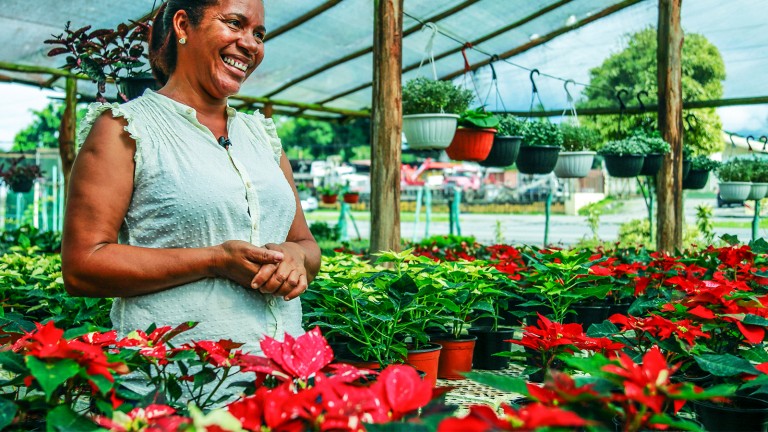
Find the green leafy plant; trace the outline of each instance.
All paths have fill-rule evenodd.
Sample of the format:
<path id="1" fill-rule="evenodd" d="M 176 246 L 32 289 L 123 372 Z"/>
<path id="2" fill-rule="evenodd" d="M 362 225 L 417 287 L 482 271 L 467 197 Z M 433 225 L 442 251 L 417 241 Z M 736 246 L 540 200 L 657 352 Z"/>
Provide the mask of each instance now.
<path id="1" fill-rule="evenodd" d="M 751 182 L 753 169 L 753 165 L 751 161 L 745 158 L 732 158 L 727 161 L 723 162 L 717 169 L 716 173 L 718 178 L 721 182 Z"/>
<path id="2" fill-rule="evenodd" d="M 523 130 L 525 127 L 526 122 L 524 120 L 514 116 L 510 114 L 502 114 L 498 116 L 499 118 L 499 122 L 497 134 L 499 136 L 523 136 Z"/>
<path id="3" fill-rule="evenodd" d="M 720 165 L 720 162 L 711 159 L 707 156 L 703 155 L 699 155 L 691 158 L 691 169 L 694 170 L 712 171 L 717 169 Z"/>
<path id="4" fill-rule="evenodd" d="M 602 139 L 598 132 L 588 127 L 574 124 L 570 122 L 564 122 L 560 124 L 560 128 L 563 138 L 563 142 L 562 146 L 564 151 L 570 152 L 583 151 L 596 151 Z"/>
<path id="5" fill-rule="evenodd" d="M 48 56 L 68 55 L 63 69 L 87 75 L 97 86 L 97 99 L 101 101 L 105 100 L 102 94 L 106 91 L 106 83 L 108 79 L 118 82 L 122 79 L 149 74 L 146 46 L 152 26 L 151 19 L 144 22 L 132 21 L 128 24 L 122 22 L 114 29 L 100 29 L 91 31 L 91 26 L 74 29 L 70 28 L 71 23 L 67 22 L 63 34 L 53 35 L 53 39 L 46 40 L 45 44 L 57 46 L 48 52 Z M 118 94 L 127 99 L 118 88 Z"/>
<path id="6" fill-rule="evenodd" d="M 671 150 L 671 146 L 660 135 L 657 131 L 651 132 L 653 133 L 639 132 L 629 138 L 641 141 L 646 147 L 646 154 L 668 154 Z"/>
<path id="7" fill-rule="evenodd" d="M 499 119 L 493 114 L 480 107 L 481 108 L 472 109 L 464 111 L 461 115 L 458 123 L 459 127 L 470 128 L 484 129 L 489 128 L 496 128 L 499 124 Z"/>
<path id="8" fill-rule="evenodd" d="M 522 131 L 522 141 L 524 146 L 558 146 L 562 147 L 563 143 L 563 136 L 560 128 L 556 125 L 544 120 L 536 121 L 526 122 L 526 123 Z"/>
<path id="9" fill-rule="evenodd" d="M 615 155 L 619 156 L 626 155 L 643 155 L 648 154 L 648 148 L 644 141 L 633 137 L 620 140 L 610 141 L 606 143 L 600 148 L 599 153 L 602 155 Z"/>
<path id="10" fill-rule="evenodd" d="M 337 195 L 342 191 L 342 187 L 338 185 L 334 184 L 331 185 L 321 186 L 317 188 L 317 193 L 321 196 L 326 196 Z"/>
<path id="11" fill-rule="evenodd" d="M 768 183 L 768 159 L 764 158 L 754 157 L 752 160 L 752 170 L 751 181 L 757 183 Z"/>
<path id="12" fill-rule="evenodd" d="M 403 115 L 416 114 L 435 113 L 458 114 L 466 111 L 474 97 L 472 91 L 461 88 L 448 81 L 433 80 L 423 77 L 418 77 L 405 83 L 402 92 L 402 97 Z"/>
<path id="13" fill-rule="evenodd" d="M 340 238 L 340 234 L 337 226 L 330 226 L 327 222 L 321 221 L 315 221 L 308 227 L 316 240 L 327 240 L 336 241 Z"/>

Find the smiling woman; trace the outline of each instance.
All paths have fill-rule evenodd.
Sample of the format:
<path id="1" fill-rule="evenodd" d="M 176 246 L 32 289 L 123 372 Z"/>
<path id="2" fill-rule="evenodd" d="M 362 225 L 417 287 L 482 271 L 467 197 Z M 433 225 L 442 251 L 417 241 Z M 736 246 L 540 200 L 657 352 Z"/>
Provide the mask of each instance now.
<path id="1" fill-rule="evenodd" d="M 62 249 L 62 269 L 67 290 L 77 296 L 116 297 L 111 316 L 119 333 L 190 321 L 201 323 L 185 335 L 191 340 L 242 340 L 246 351 L 259 352 L 259 340 L 265 335 L 280 338 L 285 334 L 302 334 L 300 296 L 319 269 L 320 253 L 301 210 L 290 168 L 271 120 L 258 113 L 245 115 L 228 106 L 227 98 L 235 93 L 264 58 L 264 8 L 261 0 L 171 0 L 159 9 L 150 41 L 150 64 L 163 87 L 124 104 L 92 104 L 78 134 L 85 141 L 73 168 Z"/>

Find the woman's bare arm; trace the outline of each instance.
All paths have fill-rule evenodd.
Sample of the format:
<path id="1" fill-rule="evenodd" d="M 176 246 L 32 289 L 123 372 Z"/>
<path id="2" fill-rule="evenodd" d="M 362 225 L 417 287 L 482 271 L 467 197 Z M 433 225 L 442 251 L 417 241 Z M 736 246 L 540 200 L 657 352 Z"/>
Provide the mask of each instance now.
<path id="1" fill-rule="evenodd" d="M 124 130 L 126 123 L 124 119 L 103 115 L 98 118 L 77 157 L 72 171 L 68 192 L 62 246 L 62 270 L 66 290 L 73 295 L 100 297 L 127 297 L 150 293 L 209 277 L 225 277 L 247 287 L 263 263 L 280 263 L 283 257 L 282 253 L 254 246 L 242 241 L 230 241 L 223 244 L 204 248 L 157 249 L 117 244 L 118 233 L 129 205 L 133 189 L 135 143 Z"/>

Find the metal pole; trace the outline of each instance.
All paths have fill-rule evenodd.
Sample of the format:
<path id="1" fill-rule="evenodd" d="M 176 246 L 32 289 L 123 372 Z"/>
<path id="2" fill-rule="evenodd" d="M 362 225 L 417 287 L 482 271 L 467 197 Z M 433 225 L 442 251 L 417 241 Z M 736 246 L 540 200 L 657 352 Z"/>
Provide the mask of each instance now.
<path id="1" fill-rule="evenodd" d="M 759 236 L 759 232 L 760 210 L 761 202 L 760 198 L 755 200 L 754 210 L 755 210 L 753 219 L 752 224 L 752 240 L 755 241 Z"/>
<path id="2" fill-rule="evenodd" d="M 414 242 L 418 240 L 417 235 L 420 213 L 424 191 L 424 186 L 418 188 L 417 193 L 414 219 L 413 232 L 412 239 Z"/>
<path id="3" fill-rule="evenodd" d="M 21 225 L 22 209 L 21 211 L 23 200 L 23 194 L 21 193 L 16 193 L 16 228 L 19 228 Z"/>
<path id="4" fill-rule="evenodd" d="M 40 193 L 40 183 L 36 180 L 33 187 L 33 203 L 32 220 L 32 224 L 34 228 L 39 229 L 39 213 L 40 201 L 39 197 Z"/>
<path id="5" fill-rule="evenodd" d="M 545 223 L 544 240 L 543 247 L 546 248 L 549 242 L 548 239 L 550 221 L 550 217 L 552 200 L 552 187 L 550 187 L 548 191 L 546 200 L 545 209 Z"/>
<path id="6" fill-rule="evenodd" d="M 347 231 L 346 220 L 346 214 L 349 210 L 349 205 L 342 201 L 341 204 L 341 209 L 337 226 L 340 233 L 340 241 L 344 242 L 349 240 L 349 236 Z"/>
<path id="7" fill-rule="evenodd" d="M 454 221 L 457 235 L 461 236 L 460 219 L 460 210 L 461 196 L 462 190 L 456 186 L 454 189 Z"/>
<path id="8" fill-rule="evenodd" d="M 426 187 L 425 194 L 425 237 L 429 237 L 429 233 L 431 220 L 432 206 L 432 195 L 431 188 Z"/>
<path id="9" fill-rule="evenodd" d="M 647 177 L 646 180 L 648 184 L 648 209 L 649 231 L 650 243 L 655 245 L 654 238 L 653 207 L 653 186 L 655 183 L 655 176 L 651 177 Z"/>
<path id="10" fill-rule="evenodd" d="M 449 214 L 449 234 L 452 235 L 454 234 L 454 214 L 453 199 L 449 198 L 448 202 Z"/>

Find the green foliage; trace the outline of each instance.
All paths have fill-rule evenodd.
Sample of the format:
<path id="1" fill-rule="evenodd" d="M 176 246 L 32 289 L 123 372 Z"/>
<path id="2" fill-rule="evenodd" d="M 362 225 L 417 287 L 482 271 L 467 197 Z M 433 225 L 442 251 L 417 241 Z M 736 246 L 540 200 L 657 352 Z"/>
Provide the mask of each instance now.
<path id="1" fill-rule="evenodd" d="M 499 118 L 499 122 L 497 135 L 502 136 L 522 136 L 524 127 L 526 122 L 524 120 L 514 116 L 510 114 L 502 114 L 498 116 Z"/>
<path id="2" fill-rule="evenodd" d="M 727 161 L 723 162 L 717 170 L 717 177 L 722 182 L 752 182 L 753 164 L 748 158 L 732 158 Z"/>
<path id="3" fill-rule="evenodd" d="M 499 124 L 499 119 L 493 114 L 481 107 L 479 108 L 467 110 L 462 113 L 458 122 L 458 125 L 465 128 L 476 128 L 480 129 L 489 128 L 496 128 Z"/>
<path id="4" fill-rule="evenodd" d="M 344 161 L 355 159 L 367 159 L 370 155 L 370 119 L 356 119 L 343 122 L 308 119 L 299 117 L 300 118 L 278 119 L 277 124 L 277 130 L 287 155 L 292 159 L 303 159 L 310 156 L 315 159 L 322 159 L 328 156 L 341 155 Z"/>
<path id="5" fill-rule="evenodd" d="M 0 299 L 2 299 L 2 313 L 0 313 L 0 324 L 11 322 L 17 327 L 29 328 L 32 322 L 42 322 L 52 319 L 66 328 L 81 326 L 89 323 L 98 327 L 110 327 L 109 310 L 113 299 L 76 297 L 72 297 L 64 290 L 61 272 L 61 258 L 59 254 L 41 255 L 16 252 L 0 256 Z"/>
<path id="6" fill-rule="evenodd" d="M 34 117 L 32 123 L 17 133 L 14 139 L 12 150 L 17 152 L 34 150 L 39 147 L 50 148 L 58 148 L 59 144 L 58 137 L 60 122 L 65 110 L 65 104 L 54 102 L 50 102 L 47 106 L 40 110 L 31 110 Z"/>
<path id="7" fill-rule="evenodd" d="M 630 98 L 644 90 L 650 95 L 657 95 L 657 37 L 655 28 L 649 28 L 629 36 L 628 46 L 622 51 L 610 56 L 599 66 L 590 71 L 590 86 L 585 89 L 584 94 L 587 100 L 579 105 L 580 108 L 588 108 L 617 106 L 616 95 L 617 89 L 627 89 L 630 95 L 624 99 L 627 104 L 631 103 Z M 686 33 L 682 52 L 682 89 L 683 101 L 720 99 L 723 95 L 723 87 L 722 83 L 726 76 L 724 63 L 717 48 L 699 34 Z M 709 154 L 722 150 L 722 143 L 719 138 L 722 124 L 714 108 L 696 110 L 697 121 L 691 123 L 691 129 L 685 131 L 684 141 L 691 147 L 695 154 Z M 618 131 L 618 116 L 599 116 L 594 118 L 585 118 L 584 121 L 594 125 L 607 140 L 614 140 L 624 138 Z M 654 116 L 649 115 L 641 116 L 624 116 L 622 123 L 623 131 L 645 128 L 657 129 Z M 645 103 L 649 105 L 654 101 L 646 98 Z"/>
<path id="8" fill-rule="evenodd" d="M 568 122 L 562 122 L 560 128 L 563 139 L 563 151 L 571 152 L 580 151 L 596 151 L 602 140 L 600 134 L 595 130 L 589 127 L 575 124 Z"/>
<path id="9" fill-rule="evenodd" d="M 560 128 L 556 125 L 546 120 L 540 120 L 538 121 L 534 121 L 526 122 L 522 132 L 522 144 L 528 146 L 563 146 L 563 136 Z"/>
<path id="10" fill-rule="evenodd" d="M 691 170 L 702 170 L 711 171 L 716 170 L 720 166 L 720 162 L 713 160 L 708 157 L 704 155 L 698 155 L 691 158 Z"/>
<path id="11" fill-rule="evenodd" d="M 61 233 L 57 232 L 43 232 L 29 225 L 23 225 L 21 227 L 0 232 L 0 254 L 3 255 L 10 252 L 16 252 L 28 255 L 58 253 L 61 248 Z"/>
<path id="12" fill-rule="evenodd" d="M 636 137 L 626 138 L 626 139 L 611 141 L 607 142 L 598 152 L 602 155 L 615 155 L 619 156 L 626 155 L 644 155 L 648 153 L 648 148 L 644 141 Z"/>
<path id="13" fill-rule="evenodd" d="M 768 183 L 768 159 L 755 156 L 751 159 L 752 165 L 752 170 L 751 181 L 757 183 Z"/>
<path id="14" fill-rule="evenodd" d="M 433 80 L 423 77 L 418 77 L 405 83 L 402 90 L 402 106 L 404 115 L 413 114 L 438 113 L 455 114 L 459 114 L 467 110 L 474 96 L 470 90 L 461 88 L 448 81 Z"/>
<path id="15" fill-rule="evenodd" d="M 671 145 L 664 140 L 656 130 L 650 133 L 640 132 L 635 134 L 632 138 L 642 142 L 646 147 L 646 154 L 662 154 L 662 155 L 670 153 L 671 149 Z"/>
<path id="16" fill-rule="evenodd" d="M 12 188 L 16 185 L 31 181 L 42 177 L 44 173 L 40 168 L 40 166 L 33 163 L 24 163 L 25 157 L 23 156 L 12 160 L 7 168 L 5 162 L 0 163 L 0 176 L 6 184 Z"/>
<path id="17" fill-rule="evenodd" d="M 340 234 L 337 226 L 331 227 L 328 223 L 320 221 L 316 221 L 311 224 L 309 228 L 314 237 L 318 241 L 327 240 L 336 241 L 340 238 Z"/>
<path id="18" fill-rule="evenodd" d="M 703 238 L 705 244 L 711 244 L 714 239 L 714 225 L 712 220 L 713 214 L 712 206 L 702 204 L 696 207 L 696 225 L 700 234 Z"/>
<path id="19" fill-rule="evenodd" d="M 624 223 L 619 226 L 618 241 L 621 244 L 631 246 L 639 246 L 643 245 L 648 246 L 650 245 L 650 227 L 648 219 L 644 218 L 645 219 L 635 219 Z"/>

